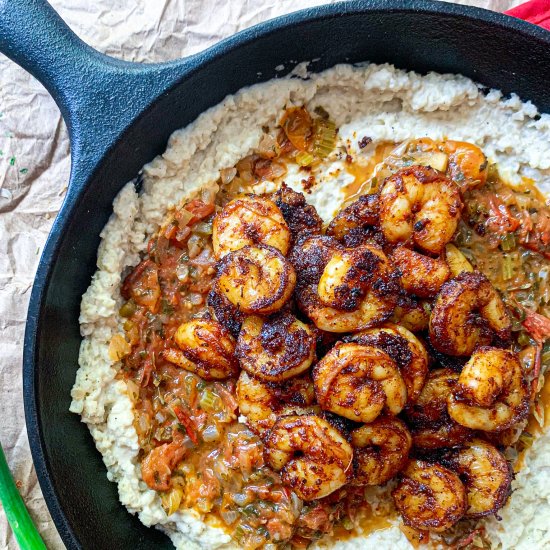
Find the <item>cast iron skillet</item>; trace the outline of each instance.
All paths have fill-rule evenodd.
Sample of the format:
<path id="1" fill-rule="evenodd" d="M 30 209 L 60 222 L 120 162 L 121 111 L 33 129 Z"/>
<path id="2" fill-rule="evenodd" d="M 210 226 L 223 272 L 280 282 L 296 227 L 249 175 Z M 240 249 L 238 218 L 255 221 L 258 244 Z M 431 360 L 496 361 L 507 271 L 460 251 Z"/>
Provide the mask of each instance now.
<path id="1" fill-rule="evenodd" d="M 487 86 L 518 93 L 524 100 L 531 100 L 543 111 L 550 111 L 550 33 L 520 21 L 480 9 L 428 1 L 385 0 L 353 1 L 306 10 L 263 23 L 228 39 L 198 55 L 165 64 L 143 65 L 122 62 L 105 56 L 87 46 L 72 33 L 45 0 L 0 0 L 0 50 L 38 78 L 54 97 L 70 130 L 72 167 L 68 193 L 43 252 L 29 305 L 24 358 L 24 394 L 27 426 L 34 461 L 44 496 L 63 540 L 69 549 L 118 549 L 171 548 L 168 539 L 158 531 L 145 528 L 118 503 L 116 486 L 107 481 L 105 468 L 87 430 L 76 415 L 69 413 L 70 392 L 75 376 L 80 339 L 78 321 L 80 299 L 94 271 L 100 231 L 110 215 L 112 201 L 124 183 L 135 177 L 142 165 L 163 151 L 171 132 L 192 122 L 200 113 L 242 87 L 286 73 L 297 61 L 312 60 L 311 69 L 321 70 L 340 62 L 391 62 L 400 67 L 425 72 L 431 70 L 463 74 Z M 274 70 L 281 63 L 286 67 L 282 73 Z"/>

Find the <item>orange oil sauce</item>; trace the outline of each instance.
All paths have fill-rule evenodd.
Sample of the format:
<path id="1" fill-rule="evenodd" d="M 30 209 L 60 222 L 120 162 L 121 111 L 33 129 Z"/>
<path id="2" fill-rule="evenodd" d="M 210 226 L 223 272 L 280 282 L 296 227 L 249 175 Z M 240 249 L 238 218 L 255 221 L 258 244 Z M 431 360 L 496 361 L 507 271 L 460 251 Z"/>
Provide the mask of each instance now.
<path id="1" fill-rule="evenodd" d="M 416 549 L 425 544 L 429 543 L 429 532 L 422 530 L 418 530 L 403 524 L 400 527 L 400 529 L 414 548 Z"/>
<path id="2" fill-rule="evenodd" d="M 343 192 L 345 199 L 345 204 L 349 204 L 363 195 L 369 192 L 371 185 L 370 181 L 376 166 L 384 160 L 396 145 L 394 142 L 382 142 L 376 146 L 375 150 L 372 156 L 364 163 L 353 162 L 346 164 L 346 171 L 355 178 L 343 188 Z"/>

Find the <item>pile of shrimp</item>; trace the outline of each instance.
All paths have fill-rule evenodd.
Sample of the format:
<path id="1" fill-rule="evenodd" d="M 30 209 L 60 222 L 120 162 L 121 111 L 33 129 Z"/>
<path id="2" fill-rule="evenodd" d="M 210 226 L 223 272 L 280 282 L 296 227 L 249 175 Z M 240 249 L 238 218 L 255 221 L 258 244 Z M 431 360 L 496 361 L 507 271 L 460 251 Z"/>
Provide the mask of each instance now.
<path id="1" fill-rule="evenodd" d="M 524 425 L 530 406 L 529 383 L 511 336 L 511 318 L 498 291 L 451 243 L 463 211 L 465 191 L 485 185 L 488 163 L 482 151 L 472 144 L 424 139 L 407 143 L 406 154 L 418 162 L 405 167 L 389 159 L 377 173 L 384 176 L 377 188 L 343 208 L 325 228 L 314 207 L 306 204 L 304 196 L 283 184 L 274 194 L 241 196 L 228 202 L 214 217 L 212 243 L 218 265 L 209 299 L 211 314 L 182 324 L 175 334 L 175 349 L 164 358 L 207 379 L 236 378 L 236 401 L 249 427 L 263 440 L 265 464 L 280 474 L 283 483 L 304 501 L 320 500 L 347 485 L 354 487 L 381 485 L 393 481 L 392 499 L 406 526 L 441 533 L 463 519 L 479 518 L 497 513 L 509 497 L 512 472 L 502 450 L 506 436 Z"/>

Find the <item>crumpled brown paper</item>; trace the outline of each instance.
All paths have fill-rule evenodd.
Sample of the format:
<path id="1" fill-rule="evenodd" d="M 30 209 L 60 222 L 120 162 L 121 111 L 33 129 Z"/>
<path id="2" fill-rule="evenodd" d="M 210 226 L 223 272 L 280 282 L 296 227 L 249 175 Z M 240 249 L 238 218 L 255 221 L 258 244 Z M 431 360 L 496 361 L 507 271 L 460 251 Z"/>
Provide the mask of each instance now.
<path id="1" fill-rule="evenodd" d="M 5 450 L 8 462 L 33 519 L 50 549 L 64 548 L 43 500 L 33 467 L 26 433 L 23 409 L 21 367 L 24 329 L 28 302 L 35 272 L 46 237 L 66 191 L 70 168 L 69 146 L 66 128 L 55 103 L 41 85 L 24 71 L 0 54 L 0 420 L 0 440 Z M 81 38 L 104 53 L 130 61 L 163 61 L 195 53 L 236 32 L 263 20 L 299 9 L 328 2 L 314 0 L 50 0 L 53 6 Z M 519 4 L 522 0 L 463 0 L 459 3 L 479 6 L 502 11 Z M 17 546 L 0 506 L 0 548 L 16 550 Z"/>

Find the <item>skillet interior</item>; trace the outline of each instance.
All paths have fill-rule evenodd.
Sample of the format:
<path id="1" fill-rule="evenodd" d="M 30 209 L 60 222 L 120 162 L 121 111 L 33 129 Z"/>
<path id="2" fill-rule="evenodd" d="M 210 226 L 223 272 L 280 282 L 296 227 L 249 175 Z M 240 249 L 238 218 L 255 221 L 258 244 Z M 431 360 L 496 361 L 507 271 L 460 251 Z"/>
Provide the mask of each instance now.
<path id="1" fill-rule="evenodd" d="M 69 413 L 70 391 L 75 377 L 80 339 L 78 328 L 79 303 L 94 271 L 100 231 L 110 215 L 113 198 L 124 183 L 136 175 L 141 166 L 163 150 L 170 132 L 193 121 L 201 113 L 241 87 L 276 76 L 275 67 L 282 63 L 291 68 L 290 60 L 319 59 L 311 65 L 314 70 L 321 70 L 340 62 L 390 62 L 408 70 L 462 73 L 488 86 L 518 93 L 524 100 L 530 99 L 543 111 L 550 112 L 550 34 L 525 24 L 488 12 L 464 7 L 415 2 L 386 2 L 384 9 L 375 8 L 368 2 L 349 2 L 292 15 L 247 31 L 196 57 L 196 66 L 188 77 L 159 99 L 116 143 L 83 188 L 70 194 L 56 223 L 41 262 L 31 301 L 25 345 L 25 402 L 29 435 L 37 472 L 53 518 L 67 547 L 111 549 L 170 548 L 171 544 L 162 533 L 144 527 L 119 504 L 115 485 L 107 481 L 105 468 L 88 432 L 77 416 Z"/>

